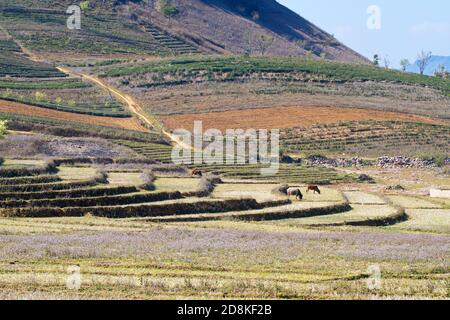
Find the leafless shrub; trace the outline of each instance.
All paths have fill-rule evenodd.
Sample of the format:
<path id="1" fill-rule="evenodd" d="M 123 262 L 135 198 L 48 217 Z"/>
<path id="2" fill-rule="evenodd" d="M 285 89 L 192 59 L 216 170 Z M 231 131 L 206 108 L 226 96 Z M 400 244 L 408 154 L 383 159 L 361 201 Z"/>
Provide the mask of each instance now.
<path id="1" fill-rule="evenodd" d="M 282 195 L 287 195 L 287 191 L 289 188 L 289 186 L 284 184 L 282 185 L 280 185 L 275 188 L 271 191 L 273 194 Z"/>
<path id="2" fill-rule="evenodd" d="M 108 184 L 109 182 L 108 180 L 108 176 L 107 172 L 101 169 L 99 169 L 96 174 L 94 178 L 94 179 L 97 183 L 104 184 Z"/>
<path id="3" fill-rule="evenodd" d="M 139 189 L 150 191 L 156 190 L 155 189 L 154 181 L 156 180 L 156 178 L 151 170 L 144 170 L 140 177 L 143 182 L 144 183 L 139 186 Z"/>

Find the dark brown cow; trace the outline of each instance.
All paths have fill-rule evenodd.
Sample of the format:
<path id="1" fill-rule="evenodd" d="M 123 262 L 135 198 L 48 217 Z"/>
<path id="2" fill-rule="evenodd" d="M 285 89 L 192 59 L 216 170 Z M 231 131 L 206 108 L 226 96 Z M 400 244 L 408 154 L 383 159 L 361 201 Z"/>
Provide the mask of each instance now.
<path id="1" fill-rule="evenodd" d="M 307 192 L 312 191 L 313 191 L 314 195 L 317 191 L 318 194 L 321 194 L 321 192 L 318 186 L 316 185 L 308 185 L 307 188 Z"/>
<path id="2" fill-rule="evenodd" d="M 296 188 L 292 188 L 287 190 L 287 195 L 290 196 L 295 196 L 297 200 L 302 200 L 303 198 L 303 194 L 302 194 L 300 189 Z"/>
<path id="3" fill-rule="evenodd" d="M 192 170 L 192 176 L 197 176 L 202 177 L 203 175 L 202 171 L 197 169 L 193 169 L 195 170 Z"/>

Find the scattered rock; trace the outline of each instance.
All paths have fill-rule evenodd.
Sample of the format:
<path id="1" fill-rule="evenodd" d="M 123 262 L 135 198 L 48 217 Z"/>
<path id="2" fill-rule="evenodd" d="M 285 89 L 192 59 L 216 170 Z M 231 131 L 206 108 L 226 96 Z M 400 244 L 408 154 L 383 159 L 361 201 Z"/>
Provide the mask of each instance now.
<path id="1" fill-rule="evenodd" d="M 385 188 L 385 190 L 390 191 L 404 191 L 406 190 L 403 186 L 399 185 L 395 185 L 393 186 L 389 186 Z"/>
<path id="2" fill-rule="evenodd" d="M 363 182 L 374 183 L 374 179 L 368 175 L 366 174 L 362 174 L 360 175 L 359 175 L 357 179 L 359 182 Z"/>
<path id="3" fill-rule="evenodd" d="M 371 163 L 362 159 L 358 157 L 353 157 L 349 159 L 342 158 L 332 159 L 326 157 L 320 156 L 311 156 L 307 158 L 303 161 L 308 165 L 318 165 L 328 167 L 353 167 L 357 166 L 370 165 Z"/>
<path id="4" fill-rule="evenodd" d="M 284 163 L 291 164 L 296 163 L 300 163 L 301 161 L 301 159 L 297 159 L 293 158 L 292 157 L 287 155 L 283 155 L 281 159 L 281 162 Z"/>
<path id="5" fill-rule="evenodd" d="M 378 157 L 377 165 L 378 167 L 387 168 L 397 168 L 401 167 L 406 168 L 433 168 L 437 166 L 434 160 L 426 160 L 417 158 L 401 157 L 403 156 L 392 157 L 384 156 L 379 158 Z"/>

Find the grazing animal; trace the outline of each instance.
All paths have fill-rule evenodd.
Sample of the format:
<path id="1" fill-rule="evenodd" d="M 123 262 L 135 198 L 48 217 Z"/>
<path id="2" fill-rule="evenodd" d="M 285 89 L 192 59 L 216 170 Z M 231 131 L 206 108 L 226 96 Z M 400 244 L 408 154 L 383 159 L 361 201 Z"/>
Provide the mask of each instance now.
<path id="1" fill-rule="evenodd" d="M 300 189 L 296 188 L 291 188 L 287 190 L 287 195 L 290 196 L 295 196 L 297 200 L 302 200 L 303 198 L 303 194 L 302 194 Z"/>
<path id="2" fill-rule="evenodd" d="M 194 169 L 192 172 L 192 176 L 197 176 L 202 177 L 203 175 L 202 171 L 197 169 Z"/>
<path id="3" fill-rule="evenodd" d="M 312 191 L 313 191 L 314 195 L 317 191 L 318 194 L 321 194 L 321 192 L 318 186 L 316 185 L 308 185 L 307 188 L 307 192 Z"/>

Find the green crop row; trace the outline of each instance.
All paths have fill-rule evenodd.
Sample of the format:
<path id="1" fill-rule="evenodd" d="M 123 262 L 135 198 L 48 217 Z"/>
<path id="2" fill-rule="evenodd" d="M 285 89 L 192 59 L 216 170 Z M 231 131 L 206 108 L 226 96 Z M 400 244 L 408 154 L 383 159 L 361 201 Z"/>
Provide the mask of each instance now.
<path id="1" fill-rule="evenodd" d="M 13 40 L 9 39 L 0 39 L 0 52 L 4 52 L 8 51 L 13 52 L 20 52 L 21 50 L 21 49 Z"/>
<path id="2" fill-rule="evenodd" d="M 41 78 L 62 77 L 66 77 L 66 75 L 50 65 L 43 63 L 31 61 L 23 56 L 13 53 L 3 52 L 0 56 L 0 77 L 11 76 L 9 77 L 32 78 Z"/>
<path id="3" fill-rule="evenodd" d="M 95 14 L 83 15 L 83 28 L 77 33 L 66 33 L 66 24 L 67 16 L 63 10 L 58 11 L 38 10 L 27 7 L 13 7 L 0 10 L 0 17 L 5 23 L 6 28 L 10 27 L 9 32 L 29 48 L 36 51 L 49 52 L 82 52 L 99 54 L 100 53 L 116 53 L 155 54 L 166 55 L 172 53 L 185 53 L 196 52 L 196 49 L 182 40 L 161 32 L 152 24 L 150 29 L 132 22 L 125 22 L 112 12 L 104 12 L 104 8 Z M 19 30 L 29 28 L 34 27 L 33 32 L 15 32 Z"/>
<path id="4" fill-rule="evenodd" d="M 134 64 L 125 64 L 107 69 L 101 76 L 106 77 L 115 77 L 136 75 L 150 73 L 157 73 L 162 74 L 173 73 L 182 76 L 196 75 L 200 72 L 226 74 L 229 80 L 254 73 L 301 73 L 318 76 L 320 79 L 340 82 L 357 81 L 386 81 L 411 85 L 429 86 L 442 91 L 450 95 L 450 80 L 436 77 L 432 77 L 380 68 L 368 65 L 355 64 L 291 57 L 259 57 L 237 56 L 220 56 L 206 57 L 196 56 L 194 57 L 183 57 L 164 59 L 159 61 Z"/>
<path id="5" fill-rule="evenodd" d="M 29 116 L 0 111 L 0 119 L 8 120 L 8 128 L 12 130 L 25 131 L 32 131 L 47 134 L 66 137 L 89 137 L 102 138 L 114 140 L 126 140 L 153 143 L 159 143 L 167 147 L 167 143 L 160 133 L 156 132 L 152 132 L 146 133 L 123 129 L 119 129 L 71 121 L 59 119 L 55 119 L 38 116 Z"/>
<path id="6" fill-rule="evenodd" d="M 416 146 L 446 150 L 450 149 L 450 126 L 423 123 L 388 121 L 363 121 L 359 122 L 342 123 L 325 126 L 316 126 L 306 129 L 298 128 L 286 129 L 282 131 L 280 140 L 285 151 L 297 153 L 313 151 L 318 153 L 339 152 L 348 152 L 352 148 L 359 151 L 361 156 L 368 152 L 374 155 L 378 149 L 378 156 L 397 150 L 397 155 L 401 155 L 402 152 L 407 152 L 403 155 L 407 155 L 414 156 L 410 152 L 415 152 L 413 147 Z M 401 146 L 409 146 L 409 150 L 401 150 Z"/>
<path id="7" fill-rule="evenodd" d="M 62 190 L 49 190 L 33 192 L 4 192 L 0 193 L 0 201 L 11 200 L 28 200 L 51 199 L 60 199 L 58 198 L 67 199 L 73 198 L 92 197 L 100 197 L 116 195 L 123 194 L 133 193 L 138 191 L 136 187 L 132 186 L 104 187 L 97 187 L 89 188 L 70 189 Z"/>
<path id="8" fill-rule="evenodd" d="M 30 184 L 43 183 L 57 182 L 61 181 L 61 178 L 56 175 L 38 175 L 40 176 L 20 177 L 8 178 L 4 178 L 0 179 L 0 185 L 3 186 Z"/>
<path id="9" fill-rule="evenodd" d="M 127 205 L 130 204 L 147 203 L 159 201 L 178 199 L 182 197 L 179 192 L 158 192 L 156 193 L 140 193 L 121 195 L 111 195 L 96 197 L 65 198 L 30 200 L 13 200 L 0 202 L 0 207 L 4 208 L 43 207 L 57 207 L 61 208 L 70 207 L 82 207 L 105 206 Z"/>
<path id="10" fill-rule="evenodd" d="M 232 199 L 228 200 L 203 201 L 191 202 L 177 202 L 165 204 L 155 204 L 126 206 L 92 207 L 47 208 L 32 207 L 28 208 L 0 209 L 0 216 L 19 217 L 51 217 L 74 216 L 82 216 L 88 213 L 95 216 L 114 218 L 145 217 L 150 217 L 174 215 L 181 215 L 201 213 L 216 213 L 232 211 L 240 211 L 244 210 L 257 209 L 261 207 L 254 199 Z"/>
<path id="11" fill-rule="evenodd" d="M 47 183 L 37 184 L 27 184 L 11 186 L 0 186 L 0 193 L 10 193 L 31 192 L 41 192 L 46 191 L 65 190 L 81 188 L 86 187 L 93 186 L 97 185 L 97 181 L 93 179 L 85 180 L 71 182 Z"/>
<path id="12" fill-rule="evenodd" d="M 28 90 L 56 89 L 75 89 L 86 88 L 91 87 L 91 85 L 78 79 L 70 78 L 66 78 L 68 79 L 52 80 L 26 81 L 0 80 L 0 89 Z"/>
<path id="13" fill-rule="evenodd" d="M 0 99 L 10 101 L 22 103 L 43 108 L 74 113 L 91 115 L 100 116 L 119 117 L 120 118 L 131 117 L 130 113 L 124 110 L 123 106 L 116 102 L 110 106 L 99 106 L 87 104 L 77 104 L 73 106 L 63 105 L 56 103 L 48 101 L 37 101 L 24 97 L 15 97 L 5 93 L 0 92 Z"/>

